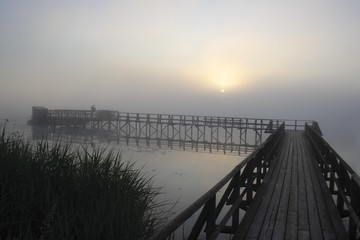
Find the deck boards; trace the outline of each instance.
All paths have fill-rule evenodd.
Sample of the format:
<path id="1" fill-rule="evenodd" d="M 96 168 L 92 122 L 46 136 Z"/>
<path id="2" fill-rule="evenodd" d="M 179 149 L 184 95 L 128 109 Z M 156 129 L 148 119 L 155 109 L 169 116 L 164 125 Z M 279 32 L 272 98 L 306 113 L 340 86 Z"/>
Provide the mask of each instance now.
<path id="1" fill-rule="evenodd" d="M 308 142 L 305 138 L 303 131 L 286 131 L 283 139 L 281 143 L 280 149 L 261 185 L 249 209 L 246 213 L 237 230 L 233 238 L 234 239 L 344 239 L 348 238 L 333 200 L 319 169 L 315 164 L 315 160 Z"/>

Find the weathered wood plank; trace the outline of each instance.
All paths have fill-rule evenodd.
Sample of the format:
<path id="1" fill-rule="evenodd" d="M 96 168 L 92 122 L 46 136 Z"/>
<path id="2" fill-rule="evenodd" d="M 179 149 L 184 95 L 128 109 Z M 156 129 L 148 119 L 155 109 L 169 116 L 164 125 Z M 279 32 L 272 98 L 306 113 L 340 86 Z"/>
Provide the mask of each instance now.
<path id="1" fill-rule="evenodd" d="M 267 194 L 263 196 L 262 201 L 268 204 L 263 204 L 263 206 L 259 206 L 257 215 L 255 219 L 258 223 L 253 225 L 257 226 L 256 228 L 252 226 L 246 238 L 256 237 L 260 236 L 271 237 L 273 229 L 273 223 L 279 206 L 278 204 L 281 196 L 281 191 L 283 186 L 282 183 L 284 182 L 285 172 L 280 170 L 287 168 L 286 167 L 287 162 L 283 160 L 290 154 L 286 151 L 282 151 L 278 158 L 276 159 L 279 163 L 279 168 L 277 168 L 276 173 L 272 177 L 268 186 Z M 290 136 L 286 133 L 285 140 L 284 149 L 289 149 L 288 145 L 290 144 L 289 138 Z"/>
<path id="2" fill-rule="evenodd" d="M 322 174 L 316 163 L 318 162 L 314 159 L 314 155 L 310 151 L 308 156 L 309 164 L 313 165 L 311 173 L 314 179 L 317 178 L 317 181 L 315 181 L 315 185 L 319 184 L 320 191 L 316 193 L 317 198 L 317 202 L 319 206 L 320 219 L 323 230 L 324 239 L 329 239 L 333 238 L 340 239 L 347 239 L 348 237 L 344 226 L 341 222 L 341 218 L 330 193 L 330 190 L 325 182 Z M 305 143 L 307 149 L 310 149 L 310 146 L 308 142 Z"/>
<path id="3" fill-rule="evenodd" d="M 310 239 L 310 234 L 309 217 L 307 201 L 306 183 L 305 176 L 304 152 L 300 145 L 301 143 L 299 139 L 298 142 L 298 176 L 298 204 L 298 239 L 301 240 Z"/>
<path id="4" fill-rule="evenodd" d="M 257 212 L 262 200 L 260 197 L 255 197 L 255 198 L 252 203 L 252 207 L 248 210 L 246 214 L 242 220 L 235 234 L 233 239 L 244 239 L 250 227 L 251 225 L 252 227 L 253 220 Z M 265 195 L 265 192 L 271 192 L 272 190 L 275 186 L 276 181 L 273 181 L 272 178 L 274 176 L 278 176 L 278 173 L 281 168 L 281 164 L 282 164 L 278 159 L 278 157 L 273 160 L 268 172 L 264 179 L 263 183 L 260 186 L 256 195 L 256 196 L 260 196 Z M 280 148 L 284 148 L 283 145 L 287 143 L 283 139 L 280 144 Z M 263 208 L 266 206 L 264 205 L 261 207 Z M 266 201 L 269 202 L 271 201 Z"/>
<path id="5" fill-rule="evenodd" d="M 269 209 L 265 218 L 262 230 L 260 234 L 260 238 L 267 239 L 269 239 L 273 237 L 273 231 L 277 226 L 275 222 L 276 222 L 277 217 L 279 210 L 279 200 L 274 201 L 275 199 L 276 198 L 268 200 L 271 201 Z M 291 167 L 287 165 L 288 163 L 287 159 L 292 155 L 290 151 L 291 145 L 293 141 L 292 140 L 292 135 L 290 139 L 290 133 L 289 135 L 288 133 L 289 137 L 287 140 L 287 144 L 286 148 L 283 149 L 283 153 L 281 157 L 283 164 L 282 171 L 285 175 L 285 173 L 291 174 Z M 282 188 L 277 188 L 277 193 L 280 197 L 279 198 L 280 200 L 283 190 L 283 185 Z M 278 186 L 280 186 L 284 183 L 284 179 L 283 181 L 277 182 Z M 286 167 L 290 167 L 288 168 L 290 169 L 285 171 Z M 288 186 L 289 188 L 290 186 L 290 182 Z M 283 237 L 283 233 L 281 237 L 282 239 Z"/>
<path id="6" fill-rule="evenodd" d="M 313 185 L 313 179 L 311 179 L 309 164 L 307 160 L 308 156 L 308 152 L 304 147 L 303 140 L 301 143 L 301 149 L 303 156 L 304 172 L 305 184 L 307 199 L 307 209 L 309 217 L 310 235 L 311 239 L 323 239 L 320 222 L 318 210 L 316 202 L 314 190 Z"/>
<path id="7" fill-rule="evenodd" d="M 290 197 L 289 195 L 289 206 L 287 216 L 285 239 L 297 239 L 298 231 L 298 216 L 299 212 L 298 203 L 298 199 L 299 187 L 298 176 L 299 168 L 298 170 L 299 164 L 298 166 L 299 158 L 299 149 L 298 144 L 299 140 L 298 137 L 294 137 L 293 140 L 293 146 L 294 144 L 293 153 L 293 160 L 291 172 Z"/>
<path id="8" fill-rule="evenodd" d="M 293 159 L 293 151 L 294 147 L 293 142 L 293 134 L 291 131 L 290 136 L 290 142 L 289 147 L 287 152 L 288 154 L 286 158 L 282 160 L 286 163 L 286 167 L 280 171 L 284 172 L 284 182 L 278 182 L 279 185 L 282 184 L 282 188 L 280 192 L 280 199 L 278 209 L 276 213 L 276 217 L 274 222 L 272 238 L 275 239 L 280 239 L 278 240 L 284 239 L 285 235 L 286 226 L 287 218 L 287 213 L 289 205 L 290 188 L 291 182 L 291 175 Z M 280 190 L 280 188 L 277 189 Z"/>
<path id="9" fill-rule="evenodd" d="M 312 150 L 304 136 L 303 131 L 287 131 L 283 138 L 281 146 L 265 178 L 248 210 L 236 231 L 233 239 L 344 239 L 348 239 L 339 214 L 336 207 L 329 190 L 325 182 Z"/>

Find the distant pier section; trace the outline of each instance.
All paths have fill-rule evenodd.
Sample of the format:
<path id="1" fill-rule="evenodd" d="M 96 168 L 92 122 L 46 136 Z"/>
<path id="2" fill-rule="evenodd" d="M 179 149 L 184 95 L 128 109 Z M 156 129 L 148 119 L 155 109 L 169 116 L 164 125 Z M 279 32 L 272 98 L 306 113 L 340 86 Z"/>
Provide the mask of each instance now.
<path id="1" fill-rule="evenodd" d="M 284 122 L 287 129 L 299 130 L 304 129 L 306 123 L 316 125 L 316 122 L 308 120 L 290 120 L 249 118 L 204 116 L 160 114 L 138 113 L 130 113 L 108 110 L 98 110 L 93 106 L 88 110 L 70 110 L 66 109 L 50 110 L 44 107 L 33 107 L 30 123 L 34 126 L 43 128 L 50 134 L 57 134 L 60 132 L 73 132 L 87 136 L 99 135 L 106 138 L 107 141 L 111 141 L 124 142 L 128 145 L 145 146 L 149 147 L 156 145 L 157 147 L 178 148 L 185 150 L 190 149 L 198 151 L 203 151 L 231 153 L 240 153 L 254 150 L 258 146 Z"/>

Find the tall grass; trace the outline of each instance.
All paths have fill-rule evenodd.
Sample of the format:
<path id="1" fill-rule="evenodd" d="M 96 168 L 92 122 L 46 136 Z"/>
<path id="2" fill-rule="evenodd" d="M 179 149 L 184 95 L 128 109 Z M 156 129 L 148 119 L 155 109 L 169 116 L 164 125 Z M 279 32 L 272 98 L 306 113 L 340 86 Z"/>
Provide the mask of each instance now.
<path id="1" fill-rule="evenodd" d="M 132 163 L 121 161 L 121 154 L 106 149 L 91 151 L 84 147 L 75 149 L 69 144 L 55 143 L 50 144 L 44 141 L 33 143 L 26 142 L 19 134 L 7 133 L 4 126 L 0 138 L 0 239 L 146 239 L 161 226 L 166 218 L 166 213 L 158 210 L 163 208 L 163 203 L 157 203 L 154 198 L 159 194 L 159 190 L 153 188 L 151 178 L 134 168 Z"/>

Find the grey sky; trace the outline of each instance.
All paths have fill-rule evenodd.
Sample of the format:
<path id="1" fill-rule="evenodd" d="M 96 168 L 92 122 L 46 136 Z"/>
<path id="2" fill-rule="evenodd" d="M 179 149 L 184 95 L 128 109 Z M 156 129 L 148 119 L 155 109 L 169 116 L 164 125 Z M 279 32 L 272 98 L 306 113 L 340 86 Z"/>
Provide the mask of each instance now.
<path id="1" fill-rule="evenodd" d="M 42 105 L 52 108 L 76 108 L 85 109 L 94 104 L 99 108 L 136 112 L 153 112 L 210 115 L 222 115 L 275 118 L 317 119 L 332 142 L 351 142 L 359 154 L 360 136 L 359 122 L 360 82 L 360 27 L 360 1 L 355 1 L 238 1 L 105 1 L 48 1 L 2 0 L 0 6 L 0 116 L 30 116 L 32 105 Z"/>

